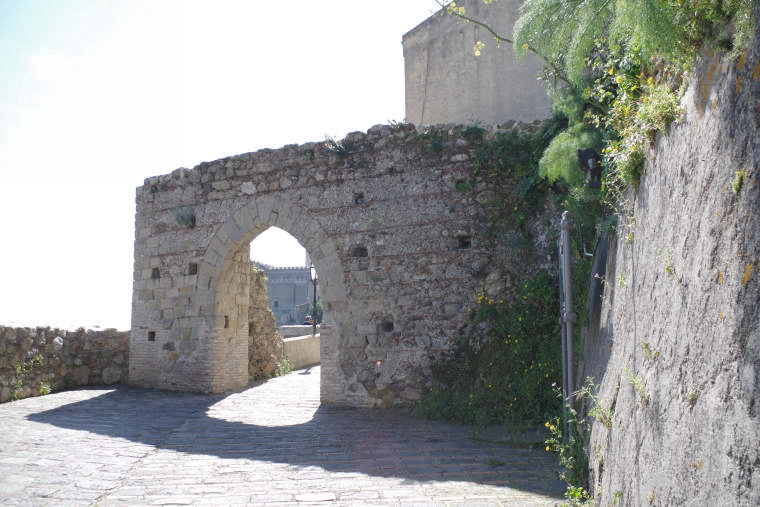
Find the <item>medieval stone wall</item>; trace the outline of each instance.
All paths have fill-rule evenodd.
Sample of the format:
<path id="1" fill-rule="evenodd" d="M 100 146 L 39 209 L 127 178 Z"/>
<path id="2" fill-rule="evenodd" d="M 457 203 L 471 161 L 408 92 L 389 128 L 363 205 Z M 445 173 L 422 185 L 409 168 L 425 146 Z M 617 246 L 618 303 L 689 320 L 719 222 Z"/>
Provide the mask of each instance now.
<path id="1" fill-rule="evenodd" d="M 300 325 L 304 320 L 305 315 L 309 312 L 313 299 L 313 283 L 310 276 L 310 270 L 309 266 L 293 267 L 274 267 L 265 265 L 259 267 L 265 271 L 267 293 L 270 301 L 269 306 L 275 317 L 276 325 L 280 327 L 286 325 Z"/>
<path id="2" fill-rule="evenodd" d="M 751 49 L 736 61 L 709 54 L 696 69 L 684 99 L 685 117 L 659 138 L 648 159 L 644 175 L 630 202 L 631 217 L 621 219 L 622 227 L 607 268 L 601 333 L 586 344 L 584 375 L 593 376 L 600 387 L 599 404 L 614 411 L 610 426 L 594 421 L 589 451 L 597 505 L 760 505 L 760 275 L 760 131 L 760 42 L 757 38 Z"/>
<path id="3" fill-rule="evenodd" d="M 83 330 L 71 331 L 49 328 L 24 328 L 0 326 L 0 402 L 34 396 L 53 390 L 89 385 L 113 384 L 126 381 L 128 374 L 129 344 L 130 333 L 110 329 L 102 331 Z"/>
<path id="4" fill-rule="evenodd" d="M 461 185 L 472 180 L 475 150 L 460 127 L 440 126 L 433 136 L 417 131 L 412 125 L 375 126 L 366 133 L 352 133 L 340 142 L 310 143 L 238 155 L 148 179 L 137 191 L 134 292 L 130 382 L 139 385 L 186 390 L 219 392 L 241 387 L 247 379 L 244 349 L 247 345 L 247 313 L 249 268 L 247 262 L 250 241 L 272 225 L 288 231 L 307 249 L 318 272 L 321 297 L 325 313 L 321 329 L 322 401 L 362 406 L 406 404 L 416 402 L 430 377 L 429 365 L 449 350 L 464 322 L 475 292 L 494 279 L 489 270 L 495 251 L 483 234 L 482 218 L 493 193 L 483 184 Z M 530 129 L 536 126 L 517 124 L 508 128 Z"/>

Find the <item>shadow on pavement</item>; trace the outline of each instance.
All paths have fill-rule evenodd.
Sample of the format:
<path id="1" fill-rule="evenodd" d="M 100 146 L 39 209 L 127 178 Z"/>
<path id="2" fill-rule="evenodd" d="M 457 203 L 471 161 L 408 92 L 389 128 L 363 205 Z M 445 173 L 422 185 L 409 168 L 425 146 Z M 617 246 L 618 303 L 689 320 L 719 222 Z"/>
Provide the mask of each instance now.
<path id="1" fill-rule="evenodd" d="M 288 423 L 287 402 L 274 405 L 264 400 L 259 407 L 246 398 L 247 393 L 255 393 L 260 385 L 238 393 L 223 395 L 206 395 L 152 390 L 121 386 L 106 394 L 30 415 L 29 420 L 69 429 L 81 430 L 142 443 L 183 453 L 214 456 L 224 459 L 240 459 L 287 464 L 300 467 L 318 467 L 335 472 L 357 472 L 378 477 L 391 477 L 419 481 L 462 481 L 514 488 L 562 499 L 566 485 L 557 478 L 558 470 L 554 456 L 542 451 L 516 448 L 468 439 L 466 427 L 417 419 L 399 412 L 368 409 L 353 409 L 305 403 L 295 406 L 292 424 Z M 280 410 L 275 424 L 266 423 L 267 411 Z"/>

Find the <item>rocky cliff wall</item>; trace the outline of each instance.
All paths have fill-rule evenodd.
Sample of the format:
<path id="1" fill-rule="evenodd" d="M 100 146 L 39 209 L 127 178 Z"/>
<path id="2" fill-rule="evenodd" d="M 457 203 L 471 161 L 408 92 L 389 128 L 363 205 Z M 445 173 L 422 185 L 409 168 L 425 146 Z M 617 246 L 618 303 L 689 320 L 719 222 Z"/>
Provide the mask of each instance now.
<path id="1" fill-rule="evenodd" d="M 656 141 L 638 188 L 630 195 L 630 230 L 626 219 L 609 255 L 600 334 L 587 341 L 582 376 L 593 376 L 600 385 L 599 403 L 615 411 L 609 427 L 595 421 L 588 450 L 598 505 L 760 505 L 760 385 L 760 186 L 757 173 L 760 166 L 760 46 L 757 41 L 738 61 L 730 61 L 718 54 L 706 55 L 696 68 L 683 101 L 685 116 Z"/>

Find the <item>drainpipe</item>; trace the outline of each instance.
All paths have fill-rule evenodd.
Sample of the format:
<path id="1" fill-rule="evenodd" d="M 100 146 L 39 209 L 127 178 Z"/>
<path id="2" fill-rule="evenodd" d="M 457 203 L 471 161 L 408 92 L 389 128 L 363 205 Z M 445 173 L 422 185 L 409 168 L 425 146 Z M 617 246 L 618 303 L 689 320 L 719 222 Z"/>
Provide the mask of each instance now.
<path id="1" fill-rule="evenodd" d="M 563 391 L 564 397 L 563 412 L 564 414 L 564 404 L 569 404 L 573 402 L 574 386 L 573 328 L 576 321 L 576 315 L 573 311 L 571 268 L 571 256 L 570 237 L 571 221 L 569 212 L 565 211 L 562 215 L 559 251 L 562 282 L 563 303 L 561 312 L 562 334 Z M 567 435 L 567 419 L 565 416 L 565 431 L 563 435 Z"/>
<path id="2" fill-rule="evenodd" d="M 565 305 L 563 318 L 565 325 L 566 355 L 567 365 L 567 381 L 568 397 L 571 397 L 574 390 L 574 369 L 573 346 L 573 328 L 576 321 L 576 315 L 573 311 L 571 258 L 570 236 L 571 220 L 568 211 L 563 212 L 561 224 L 562 238 L 563 286 Z"/>

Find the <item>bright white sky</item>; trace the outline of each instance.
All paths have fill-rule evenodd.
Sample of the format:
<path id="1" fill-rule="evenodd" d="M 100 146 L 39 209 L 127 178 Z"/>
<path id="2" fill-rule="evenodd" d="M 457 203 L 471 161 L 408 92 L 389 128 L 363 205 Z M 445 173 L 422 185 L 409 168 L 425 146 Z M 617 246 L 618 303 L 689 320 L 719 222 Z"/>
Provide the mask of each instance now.
<path id="1" fill-rule="evenodd" d="M 270 1 L 117 0 L 1 0 L 0 5 L 0 271 L 0 325 L 129 328 L 131 315 L 135 189 L 148 177 L 230 155 L 288 144 L 324 140 L 326 134 L 341 139 L 346 133 L 404 117 L 402 35 L 427 18 L 437 7 L 433 0 L 306 0 Z M 280 251 L 276 257 L 286 264 L 304 264 L 302 251 L 291 261 Z"/>

